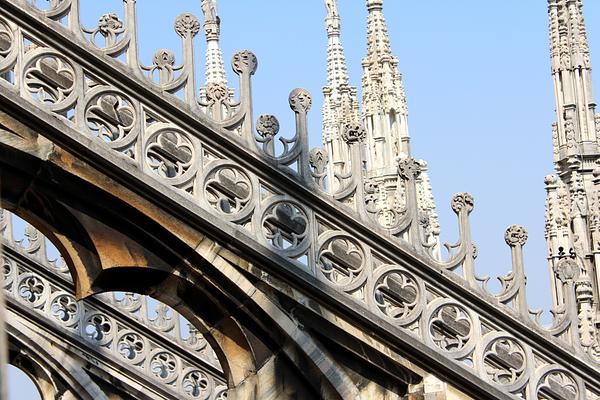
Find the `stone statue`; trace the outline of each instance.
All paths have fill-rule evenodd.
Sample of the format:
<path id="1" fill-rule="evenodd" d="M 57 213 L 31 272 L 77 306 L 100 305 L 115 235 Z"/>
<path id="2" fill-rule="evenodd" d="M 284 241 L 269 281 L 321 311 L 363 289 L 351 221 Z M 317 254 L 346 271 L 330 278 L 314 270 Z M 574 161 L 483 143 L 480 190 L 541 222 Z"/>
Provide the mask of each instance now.
<path id="1" fill-rule="evenodd" d="M 201 0 L 201 8 L 205 19 L 205 23 L 215 22 L 219 22 L 218 10 L 216 0 Z"/>
<path id="2" fill-rule="evenodd" d="M 328 18 L 337 17 L 338 17 L 338 12 L 337 7 L 336 0 L 325 0 L 325 5 L 327 9 Z"/>

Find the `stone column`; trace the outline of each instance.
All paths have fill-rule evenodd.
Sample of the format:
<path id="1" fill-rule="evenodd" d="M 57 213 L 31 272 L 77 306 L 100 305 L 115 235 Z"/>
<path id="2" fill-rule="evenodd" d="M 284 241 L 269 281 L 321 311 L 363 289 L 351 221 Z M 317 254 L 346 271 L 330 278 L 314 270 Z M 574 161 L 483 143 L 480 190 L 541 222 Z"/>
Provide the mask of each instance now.
<path id="1" fill-rule="evenodd" d="M 3 278 L 4 274 L 0 272 L 0 399 L 6 399 L 8 396 L 8 392 L 7 388 L 8 384 L 7 380 L 6 367 L 8 359 L 8 345 L 6 336 L 5 317 L 6 306 L 4 300 L 4 289 Z M 3 246 L 0 240 L 0 260 L 3 253 Z M 2 205 L 0 201 L 0 208 Z"/>

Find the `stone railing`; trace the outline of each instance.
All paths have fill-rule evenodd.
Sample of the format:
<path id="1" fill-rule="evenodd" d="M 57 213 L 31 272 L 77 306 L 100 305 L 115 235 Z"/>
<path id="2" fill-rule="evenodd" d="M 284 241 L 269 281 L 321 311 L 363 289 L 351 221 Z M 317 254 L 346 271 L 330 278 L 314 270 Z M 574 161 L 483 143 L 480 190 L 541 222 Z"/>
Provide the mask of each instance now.
<path id="1" fill-rule="evenodd" d="M 338 293 L 343 293 L 347 307 L 358 307 L 387 322 L 390 330 L 399 329 L 453 362 L 469 375 L 493 384 L 507 392 L 526 398 L 598 398 L 592 391 L 600 391 L 600 367 L 580 343 L 573 277 L 564 274 L 565 306 L 555 312 L 555 321 L 548 329 L 531 317 L 525 296 L 525 279 L 522 250 L 528 235 L 522 227 L 511 226 L 505 235 L 512 252 L 513 271 L 501 279 L 504 289 L 497 295 L 486 290 L 487 279 L 475 275 L 476 248 L 471 238 L 469 216 L 475 204 L 471 194 L 455 194 L 451 206 L 458 218 L 458 242 L 446 245 L 447 257 L 440 261 L 437 243 L 428 240 L 429 230 L 418 210 L 416 183 L 422 166 L 411 157 L 399 161 L 397 179 L 404 192 L 396 209 L 383 208 L 376 200 L 377 188 L 363 177 L 361 145 L 366 133 L 360 124 L 348 124 L 343 138 L 351 155 L 342 172 L 327 177 L 327 153 L 322 149 L 308 150 L 307 115 L 311 105 L 311 95 L 303 89 L 294 89 L 288 98 L 297 125 L 292 139 L 280 139 L 281 146 L 274 145 L 280 126 L 275 116 L 263 115 L 253 124 L 250 78 L 257 70 L 257 58 L 246 50 L 233 55 L 232 68 L 239 77 L 239 102 L 232 101 L 227 87 L 208 88 L 202 101 L 196 96 L 193 39 L 200 29 L 199 21 L 188 13 L 176 18 L 175 30 L 183 42 L 183 64 L 177 65 L 172 51 L 158 50 L 151 66 L 143 66 L 138 59 L 135 1 L 125 1 L 124 21 L 115 14 L 102 15 L 96 28 L 84 28 L 80 22 L 78 0 L 53 1 L 42 7 L 42 2 L 0 0 L 0 71 L 3 101 L 35 106 L 42 114 L 58 119 L 62 132 L 74 141 L 94 137 L 117 155 L 114 162 L 154 179 L 183 203 L 204 210 L 235 229 L 234 241 L 244 234 L 262 254 L 277 255 L 280 267 L 307 283 L 323 282 Z"/>
<path id="2" fill-rule="evenodd" d="M 95 360 L 111 360 L 107 364 L 119 366 L 120 372 L 126 371 L 133 376 L 144 375 L 172 396 L 167 398 L 213 399 L 220 400 L 225 398 L 227 389 L 222 370 L 214 352 L 200 333 L 172 309 L 147 297 L 130 293 L 98 295 L 83 301 L 77 301 L 73 295 L 74 289 L 68 269 L 44 236 L 32 226 L 0 209 L 0 243 L 3 247 L 3 252 L 0 256 L 4 277 L 4 288 L 9 308 L 25 306 L 34 317 L 42 318 L 72 346 L 104 355 Z M 101 365 L 106 361 L 95 361 Z"/>

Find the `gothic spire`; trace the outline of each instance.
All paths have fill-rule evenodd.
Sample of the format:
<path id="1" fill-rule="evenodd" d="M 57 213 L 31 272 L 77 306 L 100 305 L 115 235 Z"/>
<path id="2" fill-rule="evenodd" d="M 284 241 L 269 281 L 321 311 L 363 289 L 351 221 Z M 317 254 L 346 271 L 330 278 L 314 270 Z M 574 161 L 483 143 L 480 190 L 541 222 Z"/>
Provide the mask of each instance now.
<path id="1" fill-rule="evenodd" d="M 207 86 L 214 83 L 227 85 L 224 61 L 222 52 L 219 45 L 220 33 L 220 20 L 216 0 L 201 0 L 201 7 L 205 20 L 205 35 L 207 43 L 206 58 L 206 67 L 205 74 Z"/>
<path id="2" fill-rule="evenodd" d="M 587 158 L 591 156 L 597 158 L 598 152 L 598 135 L 596 131 L 595 105 L 592 90 L 591 67 L 587 35 L 583 15 L 583 5 L 582 0 L 548 0 L 549 6 L 550 32 L 552 71 L 556 95 L 556 105 L 557 119 L 555 127 L 555 162 L 563 161 L 574 156 Z"/>
<path id="3" fill-rule="evenodd" d="M 367 55 L 363 60 L 362 99 L 364 123 L 367 134 L 365 145 L 366 176 L 371 185 L 377 186 L 379 191 L 376 202 L 380 216 L 395 215 L 402 212 L 403 207 L 407 200 L 407 189 L 397 175 L 399 160 L 410 157 L 409 137 L 407 122 L 407 108 L 402 77 L 398 69 L 398 59 L 393 56 L 386 22 L 383 11 L 383 0 L 366 0 L 368 13 L 367 26 Z M 427 169 L 427 163 L 421 160 L 418 162 L 421 173 L 416 181 L 417 201 L 424 239 L 430 244 L 433 254 L 439 258 L 439 238 L 440 228 Z M 384 226 L 391 223 L 383 218 Z"/>
<path id="4" fill-rule="evenodd" d="M 367 34 L 368 38 L 367 54 L 362 63 L 363 69 L 362 87 L 363 91 L 363 111 L 368 135 L 367 168 L 370 173 L 376 175 L 382 173 L 386 170 L 395 168 L 395 159 L 410 155 L 408 127 L 407 122 L 407 108 L 402 77 L 398 69 L 398 60 L 392 54 L 387 26 L 383 12 L 383 0 L 367 0 L 368 18 Z"/>
<path id="5" fill-rule="evenodd" d="M 342 137 L 344 126 L 350 122 L 357 122 L 359 118 L 357 95 L 356 87 L 350 86 L 345 54 L 340 39 L 340 31 L 341 25 L 336 0 L 325 0 L 325 5 L 327 10 L 326 27 L 328 39 L 327 56 L 327 85 L 323 89 L 324 96 L 323 115 L 323 140 L 330 156 L 332 171 L 340 172 L 343 164 L 348 161 L 349 151 Z"/>
<path id="6" fill-rule="evenodd" d="M 547 176 L 546 233 L 549 267 L 553 278 L 552 282 L 554 306 L 559 308 L 565 305 L 568 294 L 559 276 L 560 271 L 569 263 L 576 272 L 575 283 L 580 326 L 596 326 L 600 293 L 600 223 L 600 170 L 597 165 L 600 160 L 599 142 L 600 118 L 595 113 L 595 104 L 592 91 L 592 73 L 588 42 L 584 20 L 582 0 L 548 0 L 551 62 L 555 93 L 557 119 L 553 126 L 554 164 L 559 177 Z M 581 344 L 591 352 L 600 352 L 600 343 L 597 339 L 598 329 L 581 329 Z M 592 302 L 596 312 L 590 312 Z"/>

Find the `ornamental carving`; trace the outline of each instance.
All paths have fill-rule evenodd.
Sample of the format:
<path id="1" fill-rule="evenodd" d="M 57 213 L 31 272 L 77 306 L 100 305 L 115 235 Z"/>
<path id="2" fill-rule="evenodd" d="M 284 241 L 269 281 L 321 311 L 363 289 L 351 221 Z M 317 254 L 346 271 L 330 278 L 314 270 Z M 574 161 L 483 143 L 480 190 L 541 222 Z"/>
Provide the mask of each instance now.
<path id="1" fill-rule="evenodd" d="M 452 210 L 457 214 L 464 210 L 469 213 L 473 210 L 474 206 L 474 200 L 472 196 L 468 193 L 457 193 L 453 198 L 451 204 Z"/>
<path id="2" fill-rule="evenodd" d="M 554 399 L 575 400 L 580 399 L 579 393 L 580 393 L 578 384 L 571 375 L 571 374 L 565 371 L 556 369 L 546 373 L 539 382 L 536 388 L 535 399 L 540 400 L 556 400 Z"/>
<path id="3" fill-rule="evenodd" d="M 194 370 L 189 372 L 183 377 L 181 385 L 184 393 L 190 398 L 195 399 L 207 399 L 210 395 L 212 391 L 210 378 L 208 378 L 206 374 L 199 370 Z"/>
<path id="4" fill-rule="evenodd" d="M 74 296 L 66 293 L 58 293 L 50 302 L 50 312 L 53 318 L 61 324 L 69 327 L 78 322 L 80 309 L 77 301 Z"/>
<path id="5" fill-rule="evenodd" d="M 30 303 L 32 307 L 39 307 L 44 303 L 49 289 L 47 284 L 38 276 L 34 274 L 25 274 L 20 279 L 17 288 L 18 294 L 23 301 Z"/>
<path id="6" fill-rule="evenodd" d="M 571 281 L 578 276 L 579 271 L 579 267 L 577 263 L 574 259 L 570 258 L 562 258 L 555 264 L 554 268 L 554 272 L 557 277 L 561 282 L 565 283 Z"/>
<path id="7" fill-rule="evenodd" d="M 308 217 L 305 211 L 297 205 L 290 202 L 281 201 L 273 204 L 266 209 L 262 219 L 263 234 L 268 244 L 278 250 L 293 252 L 303 247 L 303 245 L 307 240 L 309 225 Z"/>
<path id="8" fill-rule="evenodd" d="M 514 339 L 505 337 L 501 337 L 493 340 L 487 345 L 483 353 L 483 360 L 485 371 L 489 379 L 498 384 L 505 386 L 514 385 L 518 383 L 526 373 L 527 361 L 527 357 L 523 346 Z"/>
<path id="9" fill-rule="evenodd" d="M 4 59 L 9 56 L 13 49 L 14 45 L 14 35 L 11 28 L 0 19 L 0 63 Z"/>
<path id="10" fill-rule="evenodd" d="M 464 307 L 457 304 L 446 304 L 437 307 L 431 315 L 429 322 L 429 335 L 435 346 L 446 352 L 460 352 L 466 348 L 472 337 L 473 322 L 469 314 Z"/>
<path id="11" fill-rule="evenodd" d="M 166 129 L 159 132 L 151 138 L 146 148 L 146 163 L 155 174 L 161 177 L 170 179 L 181 177 L 189 170 L 193 163 L 195 156 L 194 146 L 186 135 L 178 131 Z"/>
<path id="12" fill-rule="evenodd" d="M 309 158 L 309 163 L 312 168 L 314 168 L 317 173 L 322 173 L 326 171 L 327 165 L 329 161 L 329 157 L 328 153 L 325 149 L 321 148 L 314 148 L 310 151 Z"/>
<path id="13" fill-rule="evenodd" d="M 280 127 L 279 122 L 275 116 L 271 115 L 260 115 L 257 120 L 256 126 L 256 130 L 262 139 L 272 140 L 273 137 L 279 133 Z"/>
<path id="14" fill-rule="evenodd" d="M 175 54 L 171 50 L 167 49 L 160 49 L 154 54 L 153 61 L 153 65 L 155 69 L 166 69 L 172 71 L 175 64 Z"/>
<path id="15" fill-rule="evenodd" d="M 150 358 L 148 368 L 151 374 L 158 379 L 167 383 L 173 382 L 177 379 L 178 373 L 177 373 L 179 365 L 177 358 L 171 353 L 167 351 L 159 351 Z"/>
<path id="16" fill-rule="evenodd" d="M 129 99 L 123 95 L 115 92 L 106 92 L 93 97 L 86 107 L 85 114 L 86 124 L 91 134 L 107 142 L 114 142 L 124 139 L 132 130 L 136 123 L 137 115 L 134 107 Z"/>
<path id="17" fill-rule="evenodd" d="M 224 83 L 218 82 L 209 82 L 206 86 L 205 91 L 206 99 L 210 105 L 211 104 L 222 102 L 226 100 L 229 95 L 229 91 L 227 87 Z"/>
<path id="18" fill-rule="evenodd" d="M 511 225 L 506 231 L 504 237 L 505 241 L 510 247 L 523 246 L 526 244 L 528 238 L 528 234 L 525 228 L 519 225 Z"/>
<path id="19" fill-rule="evenodd" d="M 356 122 L 349 122 L 344 125 L 342 135 L 342 139 L 349 145 L 357 143 L 361 143 L 365 141 L 366 135 L 366 131 L 362 123 Z"/>
<path id="20" fill-rule="evenodd" d="M 351 286 L 360 281 L 359 277 L 363 274 L 366 260 L 364 251 L 357 241 L 347 236 L 333 236 L 322 245 L 318 253 L 318 267 L 322 275 L 331 283 L 336 286 L 343 287 Z"/>
<path id="21" fill-rule="evenodd" d="M 233 56 L 232 63 L 232 67 L 234 71 L 238 74 L 246 74 L 253 75 L 256 71 L 258 66 L 258 62 L 256 56 L 251 52 L 247 50 L 244 50 L 237 53 Z"/>
<path id="22" fill-rule="evenodd" d="M 289 96 L 289 104 L 292 110 L 296 113 L 307 113 L 310 109 L 312 105 L 312 98 L 309 92 L 305 89 L 297 88 L 292 91 Z"/>
<path id="23" fill-rule="evenodd" d="M 220 165 L 209 170 L 204 182 L 204 194 L 209 206 L 218 211 L 222 215 L 226 215 L 234 217 L 241 216 L 247 208 L 250 208 L 253 190 L 253 186 L 249 176 L 237 166 L 229 165 Z"/>
<path id="24" fill-rule="evenodd" d="M 123 24 L 116 13 L 109 13 L 109 14 L 105 14 L 100 17 L 98 24 L 98 29 L 101 34 L 106 37 L 110 35 L 114 35 L 115 33 L 123 28 Z"/>
<path id="25" fill-rule="evenodd" d="M 398 172 L 400 177 L 406 180 L 414 180 L 420 175 L 421 171 L 421 167 L 418 161 L 411 157 L 406 157 L 408 158 L 403 158 L 398 161 Z"/>
<path id="26" fill-rule="evenodd" d="M 34 58 L 28 63 L 24 73 L 24 84 L 31 97 L 41 103 L 48 104 L 56 104 L 64 102 L 72 93 L 75 87 L 75 72 L 71 63 L 61 56 L 45 54 Z"/>
<path id="27" fill-rule="evenodd" d="M 393 319 L 398 323 L 405 324 L 410 322 L 417 317 L 422 307 L 422 297 L 424 294 L 424 288 L 421 282 L 409 273 L 397 268 L 391 268 L 380 276 L 375 283 L 373 294 L 376 306 L 386 316 Z"/>
<path id="28" fill-rule="evenodd" d="M 14 273 L 16 272 L 16 268 L 11 260 L 5 257 L 1 256 L 0 258 L 3 277 L 3 285 L 5 289 L 11 289 L 14 278 Z"/>
<path id="29" fill-rule="evenodd" d="M 147 344 L 143 337 L 139 334 L 131 331 L 127 331 L 121 334 L 117 340 L 116 349 L 119 354 L 129 362 L 137 364 L 143 361 L 146 355 Z"/>
<path id="30" fill-rule="evenodd" d="M 200 29 L 200 23 L 197 17 L 189 13 L 185 13 L 180 15 L 176 18 L 175 25 L 175 29 L 178 35 L 183 38 L 191 38 L 195 37 L 198 33 Z"/>
<path id="31" fill-rule="evenodd" d="M 84 337 L 90 341 L 95 343 L 100 346 L 105 345 L 111 341 L 115 330 L 111 319 L 103 313 L 92 313 L 85 318 L 81 328 Z"/>
<path id="32" fill-rule="evenodd" d="M 96 27 L 94 29 L 90 30 L 83 28 L 84 32 L 89 34 L 91 43 L 96 46 L 101 47 L 111 47 L 117 44 L 118 39 L 125 31 L 124 25 L 117 14 L 113 13 L 109 13 L 101 16 Z M 104 42 L 104 46 L 100 46 L 97 41 L 100 36 Z"/>

